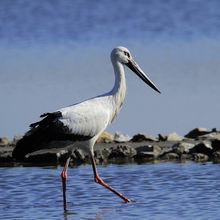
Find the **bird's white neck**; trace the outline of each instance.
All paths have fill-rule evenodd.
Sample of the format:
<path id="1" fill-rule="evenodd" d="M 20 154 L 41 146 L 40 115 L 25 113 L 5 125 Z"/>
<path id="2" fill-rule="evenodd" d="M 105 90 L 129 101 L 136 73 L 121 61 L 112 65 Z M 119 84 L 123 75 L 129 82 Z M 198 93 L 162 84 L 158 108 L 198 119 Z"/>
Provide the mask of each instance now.
<path id="1" fill-rule="evenodd" d="M 112 60 L 113 68 L 114 66 L 115 79 L 115 83 L 113 88 L 110 93 L 110 95 L 113 107 L 113 111 L 112 120 L 114 119 L 120 110 L 125 98 L 126 92 L 126 83 L 124 66 L 119 62 L 114 60 Z"/>

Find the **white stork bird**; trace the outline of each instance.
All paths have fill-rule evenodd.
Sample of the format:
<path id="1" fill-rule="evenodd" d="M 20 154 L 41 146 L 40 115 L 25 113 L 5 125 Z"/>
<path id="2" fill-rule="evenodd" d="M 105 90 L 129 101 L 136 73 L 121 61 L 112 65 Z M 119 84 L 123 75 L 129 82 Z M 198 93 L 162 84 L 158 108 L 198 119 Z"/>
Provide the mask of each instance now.
<path id="1" fill-rule="evenodd" d="M 68 140 L 72 141 L 74 147 L 80 148 L 88 152 L 90 156 L 93 169 L 95 182 L 103 186 L 121 198 L 125 202 L 130 202 L 130 199 L 127 198 L 122 194 L 118 192 L 102 180 L 98 173 L 95 162 L 93 148 L 94 145 L 99 136 L 116 117 L 120 110 L 124 101 L 126 93 L 126 85 L 124 65 L 125 65 L 131 69 L 135 73 L 147 84 L 156 91 L 160 93 L 160 92 L 151 80 L 146 75 L 134 60 L 131 55 L 128 49 L 120 46 L 113 49 L 111 53 L 111 60 L 114 68 L 115 76 L 115 82 L 111 91 L 109 92 L 76 104 L 60 109 L 58 111 L 41 115 L 43 119 L 30 125 L 31 129 L 25 134 L 21 140 L 19 140 L 13 152 L 13 157 L 19 160 L 24 159 L 27 154 L 38 150 L 46 148 L 51 141 L 61 141 Z M 68 158 L 61 174 L 63 191 L 63 198 L 64 210 L 67 210 L 66 193 L 66 189 L 67 171 L 70 160 L 70 157 L 73 149 L 70 149 L 70 154 Z"/>

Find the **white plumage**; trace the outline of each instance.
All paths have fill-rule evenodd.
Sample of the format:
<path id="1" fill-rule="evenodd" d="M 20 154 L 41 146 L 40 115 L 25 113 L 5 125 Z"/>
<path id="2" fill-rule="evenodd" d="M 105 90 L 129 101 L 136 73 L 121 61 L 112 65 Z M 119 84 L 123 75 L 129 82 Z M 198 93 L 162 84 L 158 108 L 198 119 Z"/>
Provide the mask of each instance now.
<path id="1" fill-rule="evenodd" d="M 100 177 L 96 168 L 93 152 L 93 146 L 100 135 L 115 118 L 119 112 L 125 99 L 126 91 L 126 85 L 124 65 L 128 66 L 136 74 L 146 83 L 157 92 L 160 92 L 154 84 L 145 74 L 133 59 L 128 49 L 124 47 L 116 47 L 111 54 L 111 60 L 114 68 L 115 78 L 115 82 L 111 91 L 102 95 L 87 100 L 68 107 L 62 108 L 55 112 L 43 114 L 41 121 L 31 124 L 31 130 L 25 134 L 23 138 L 18 142 L 16 147 L 13 152 L 13 156 L 17 159 L 24 159 L 26 154 L 46 147 L 49 142 L 54 141 L 58 141 L 69 140 L 73 142 L 74 147 L 78 147 L 88 151 L 90 155 L 94 173 L 94 178 L 96 182 L 102 185 L 120 197 L 126 202 L 129 202 L 130 200 L 105 183 Z M 69 157 L 61 174 L 63 186 L 64 211 L 67 207 L 66 200 L 66 188 L 67 170 L 70 159 Z"/>
<path id="2" fill-rule="evenodd" d="M 107 104 L 103 101 L 103 97 L 101 98 L 97 98 L 91 99 L 81 103 L 65 108 L 63 108 L 59 110 L 62 114 L 62 118 L 59 119 L 63 124 L 69 128 L 72 133 L 87 136 L 93 137 L 105 130 L 109 123 L 109 119 L 111 118 L 111 112 L 109 104 Z"/>

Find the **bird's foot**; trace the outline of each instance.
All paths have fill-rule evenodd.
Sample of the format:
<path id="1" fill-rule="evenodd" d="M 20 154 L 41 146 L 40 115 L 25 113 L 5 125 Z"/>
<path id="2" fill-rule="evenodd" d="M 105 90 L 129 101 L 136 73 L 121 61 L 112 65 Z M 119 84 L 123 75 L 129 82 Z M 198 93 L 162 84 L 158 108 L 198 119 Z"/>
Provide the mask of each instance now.
<path id="1" fill-rule="evenodd" d="M 127 203 L 131 202 L 131 200 L 127 198 L 122 194 L 118 192 L 102 180 L 100 176 L 99 178 L 98 174 L 95 178 L 95 182 L 103 186 L 111 191 L 118 196 L 123 200 L 124 200 L 125 203 Z"/>
<path id="2" fill-rule="evenodd" d="M 133 201 L 125 197 L 124 198 L 124 202 L 127 203 L 131 202 Z"/>

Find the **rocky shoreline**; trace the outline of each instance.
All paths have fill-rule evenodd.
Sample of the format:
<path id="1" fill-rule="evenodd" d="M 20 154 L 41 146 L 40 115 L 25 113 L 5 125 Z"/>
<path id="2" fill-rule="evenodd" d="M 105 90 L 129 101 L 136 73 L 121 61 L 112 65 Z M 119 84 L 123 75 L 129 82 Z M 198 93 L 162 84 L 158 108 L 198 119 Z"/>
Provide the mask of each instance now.
<path id="1" fill-rule="evenodd" d="M 104 132 L 97 142 L 94 148 L 95 156 L 97 163 L 130 163 L 132 162 L 139 163 L 161 161 L 183 161 L 190 160 L 198 162 L 202 162 L 211 161 L 216 163 L 220 163 L 220 132 L 215 129 L 209 130 L 202 128 L 195 128 L 183 137 L 182 137 L 175 133 L 172 133 L 168 135 L 163 135 L 159 134 L 158 137 L 153 137 L 142 134 L 135 135 L 131 138 L 117 133 L 114 135 Z M 55 166 L 64 164 L 68 156 L 68 152 L 63 146 L 67 146 L 71 143 L 65 142 L 61 144 L 55 142 L 46 149 L 34 152 L 28 155 L 23 162 L 15 161 L 12 157 L 12 152 L 18 139 L 16 138 L 12 141 L 10 141 L 6 138 L 0 138 L 0 166 L 23 166 L 48 165 Z M 71 165 L 79 165 L 85 163 L 90 163 L 89 157 L 80 149 L 75 149 L 72 156 L 71 161 Z"/>

